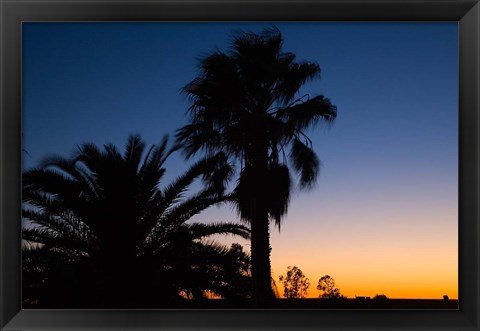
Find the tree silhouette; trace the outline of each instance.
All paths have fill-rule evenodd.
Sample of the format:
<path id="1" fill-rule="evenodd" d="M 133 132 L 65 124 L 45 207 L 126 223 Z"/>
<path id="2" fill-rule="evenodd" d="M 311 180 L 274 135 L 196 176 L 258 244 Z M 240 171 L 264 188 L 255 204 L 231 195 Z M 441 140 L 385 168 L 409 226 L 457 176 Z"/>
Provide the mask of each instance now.
<path id="1" fill-rule="evenodd" d="M 225 222 L 208 224 L 187 222 L 195 215 L 213 205 L 228 201 L 231 196 L 219 194 L 222 188 L 221 170 L 226 158 L 220 154 L 199 160 L 170 184 L 160 189 L 159 184 L 165 173 L 164 162 L 178 147 L 168 148 L 167 136 L 159 145 L 150 147 L 143 158 L 146 145 L 137 134 L 129 137 L 124 154 L 120 153 L 114 145 L 106 144 L 102 150 L 93 144 L 82 144 L 71 158 L 56 156 L 46 158 L 39 167 L 23 172 L 23 217 L 31 223 L 23 229 L 23 238 L 26 243 L 23 250 L 24 302 L 34 303 L 40 298 L 44 305 L 68 305 L 74 298 L 78 305 L 94 305 L 104 307 L 123 307 L 132 308 L 150 303 L 175 300 L 182 290 L 188 290 L 194 298 L 203 297 L 207 290 L 225 297 L 239 295 L 234 292 L 251 276 L 244 270 L 250 259 L 237 246 L 230 249 L 207 239 L 215 234 L 230 234 L 249 238 L 249 229 L 239 224 Z M 187 195 L 190 185 L 198 178 L 202 179 L 205 185 L 197 192 Z M 243 281 L 240 285 L 232 283 L 239 279 Z"/>
<path id="2" fill-rule="evenodd" d="M 297 266 L 292 267 L 288 266 L 286 275 L 279 276 L 279 280 L 283 283 L 284 291 L 283 296 L 286 298 L 304 298 L 310 285 L 309 280 Z"/>
<path id="3" fill-rule="evenodd" d="M 326 276 L 321 277 L 318 282 L 317 289 L 324 292 L 320 295 L 320 298 L 331 299 L 335 299 L 346 298 L 340 292 L 339 288 L 335 288 L 335 282 L 333 278 L 328 275 L 324 275 Z"/>
<path id="4" fill-rule="evenodd" d="M 190 110 L 190 123 L 177 131 L 177 139 L 182 145 L 187 158 L 201 151 L 209 155 L 224 153 L 233 165 L 240 166 L 240 174 L 236 191 L 237 208 L 241 218 L 250 224 L 252 233 L 251 248 L 254 304 L 259 307 L 272 299 L 269 233 L 269 223 L 272 219 L 279 228 L 283 217 L 287 212 L 292 184 L 287 154 L 294 171 L 299 174 L 299 188 L 311 188 L 316 181 L 320 162 L 312 147 L 312 142 L 305 133 L 306 129 L 314 127 L 320 122 L 332 123 L 336 116 L 336 107 L 322 95 L 311 97 L 307 95 L 299 96 L 299 90 L 304 83 L 320 76 L 320 67 L 316 62 L 296 62 L 295 54 L 282 51 L 283 38 L 279 30 L 272 28 L 259 33 L 241 33 L 234 38 L 231 52 L 216 51 L 200 60 L 200 74 L 183 89 L 192 102 Z"/>

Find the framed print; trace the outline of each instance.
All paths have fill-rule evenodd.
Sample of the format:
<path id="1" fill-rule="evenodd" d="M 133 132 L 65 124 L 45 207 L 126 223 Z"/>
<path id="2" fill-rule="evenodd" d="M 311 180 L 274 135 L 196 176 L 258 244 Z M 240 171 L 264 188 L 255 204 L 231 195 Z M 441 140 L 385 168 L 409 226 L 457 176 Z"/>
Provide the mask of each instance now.
<path id="1" fill-rule="evenodd" d="M 480 7 L 477 1 L 274 1 L 186 2 L 44 1 L 23 2 L 2 0 L 2 9 L 1 210 L 0 326 L 2 330 L 54 329 L 360 329 L 479 329 L 479 230 L 478 223 Z"/>

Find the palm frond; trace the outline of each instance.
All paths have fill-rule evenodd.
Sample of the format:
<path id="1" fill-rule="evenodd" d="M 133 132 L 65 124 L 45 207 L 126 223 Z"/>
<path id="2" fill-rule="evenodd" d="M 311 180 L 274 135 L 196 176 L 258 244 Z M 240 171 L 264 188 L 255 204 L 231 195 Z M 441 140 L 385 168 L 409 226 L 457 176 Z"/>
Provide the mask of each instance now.
<path id="1" fill-rule="evenodd" d="M 63 173 L 49 169 L 33 169 L 23 173 L 22 179 L 23 189 L 23 193 L 22 198 L 24 202 L 35 204 L 42 209 L 41 203 L 46 202 L 45 207 L 53 209 L 60 207 L 71 210 L 80 216 L 88 207 L 89 201 L 93 198 L 89 196 L 88 188 L 73 179 L 66 177 Z"/>
<path id="2" fill-rule="evenodd" d="M 337 114 L 337 110 L 336 106 L 332 105 L 329 99 L 320 95 L 306 101 L 301 101 L 291 106 L 277 110 L 278 117 L 286 121 L 288 125 L 299 130 L 303 130 L 309 127 L 315 127 L 321 120 L 329 124 L 335 120 Z"/>
<path id="3" fill-rule="evenodd" d="M 91 173 L 95 175 L 104 171 L 105 164 L 104 163 L 104 156 L 100 149 L 95 145 L 91 143 L 85 143 L 76 147 L 76 151 L 72 154 L 72 158 L 77 162 L 82 162 Z"/>
<path id="4" fill-rule="evenodd" d="M 291 182 L 289 170 L 287 166 L 282 164 L 271 164 L 266 171 L 260 171 L 248 167 L 244 169 L 240 175 L 237 186 L 235 189 L 236 206 L 238 214 L 244 221 L 249 222 L 256 219 L 256 211 L 259 206 L 268 213 L 270 217 L 280 229 L 281 222 L 283 217 L 287 212 L 290 198 Z"/>
<path id="5" fill-rule="evenodd" d="M 108 144 L 104 144 L 104 147 L 105 153 L 107 157 L 106 159 L 109 160 L 113 160 L 117 162 L 119 162 L 124 159 L 116 146 L 110 143 L 106 143 Z"/>
<path id="6" fill-rule="evenodd" d="M 55 198 L 55 195 L 36 190 L 32 190 L 24 189 L 22 193 L 22 201 L 25 205 L 32 206 L 54 215 L 63 211 L 65 207 L 62 202 Z"/>
<path id="7" fill-rule="evenodd" d="M 168 227 L 175 225 L 179 225 L 184 223 L 194 216 L 198 214 L 203 211 L 209 207 L 222 202 L 226 199 L 222 196 L 218 196 L 213 189 L 206 189 L 199 192 L 166 210 L 163 215 L 160 222 L 164 225 L 168 225 Z"/>
<path id="8" fill-rule="evenodd" d="M 27 229 L 22 229 L 22 239 L 27 241 L 45 245 L 44 247 L 61 249 L 65 252 L 71 252 L 75 254 L 80 254 L 84 253 L 86 254 L 89 250 L 89 246 L 86 242 L 81 240 L 77 237 L 73 236 L 66 236 L 47 228 L 31 228 Z"/>
<path id="9" fill-rule="evenodd" d="M 182 148 L 182 150 L 187 159 L 190 158 L 203 148 L 206 153 L 211 153 L 216 150 L 221 146 L 221 132 L 212 128 L 212 126 L 208 125 L 204 122 L 186 124 L 185 126 L 177 130 L 176 137 L 177 142 Z"/>
<path id="10" fill-rule="evenodd" d="M 223 235 L 237 235 L 245 239 L 250 239 L 250 229 L 242 225 L 235 223 L 229 223 L 221 222 L 219 223 L 207 223 L 209 224 L 199 223 L 187 224 L 186 227 L 190 232 L 193 239 L 198 239 L 214 235 L 222 234 Z"/>
<path id="11" fill-rule="evenodd" d="M 97 196 L 97 189 L 95 181 L 87 171 L 77 165 L 74 159 L 67 159 L 61 156 L 54 155 L 49 157 L 44 158 L 40 163 L 39 169 L 46 169 L 52 167 L 60 170 L 64 173 L 70 176 L 70 178 L 76 181 L 82 185 L 82 189 L 93 199 Z"/>
<path id="12" fill-rule="evenodd" d="M 269 175 L 267 178 L 268 181 L 266 185 L 268 188 L 268 193 L 266 196 L 264 203 L 267 207 L 270 218 L 273 219 L 280 232 L 282 219 L 287 213 L 290 200 L 291 184 L 290 172 L 288 167 L 283 164 L 271 164 L 269 168 Z"/>
<path id="13" fill-rule="evenodd" d="M 300 174 L 300 187 L 307 189 L 313 187 L 316 182 L 317 177 L 320 169 L 320 162 L 316 154 L 313 149 L 306 145 L 298 139 L 294 139 L 291 146 L 290 159 L 292 161 L 295 171 Z"/>
<path id="14" fill-rule="evenodd" d="M 138 179 L 137 184 L 139 193 L 142 201 L 147 202 L 153 199 L 154 195 L 158 193 L 157 185 L 158 185 L 164 175 L 166 170 L 163 166 L 166 160 L 176 149 L 172 148 L 167 151 L 168 141 L 168 136 L 165 135 L 159 145 L 153 146 L 150 149 L 144 159 L 143 164 L 139 170 L 137 175 Z"/>
<path id="15" fill-rule="evenodd" d="M 74 196 L 79 194 L 79 187 L 76 181 L 55 170 L 35 168 L 23 173 L 22 178 L 23 187 L 24 191 L 34 191 L 39 190 L 44 192 L 61 196 Z"/>
<path id="16" fill-rule="evenodd" d="M 284 66 L 279 65 L 279 78 L 273 92 L 278 101 L 285 104 L 291 101 L 305 83 L 320 76 L 320 66 L 316 63 L 304 61 L 300 63 L 288 63 L 288 65 Z"/>
<path id="17" fill-rule="evenodd" d="M 71 225 L 63 219 L 53 215 L 33 210 L 23 209 L 22 212 L 22 217 L 41 226 L 41 227 L 49 229 L 60 234 L 67 235 L 75 231 L 74 230 Z"/>
<path id="18" fill-rule="evenodd" d="M 130 171 L 136 175 L 138 168 L 143 152 L 145 148 L 145 143 L 143 142 L 138 134 L 134 135 L 130 135 L 128 138 L 123 158 Z"/>

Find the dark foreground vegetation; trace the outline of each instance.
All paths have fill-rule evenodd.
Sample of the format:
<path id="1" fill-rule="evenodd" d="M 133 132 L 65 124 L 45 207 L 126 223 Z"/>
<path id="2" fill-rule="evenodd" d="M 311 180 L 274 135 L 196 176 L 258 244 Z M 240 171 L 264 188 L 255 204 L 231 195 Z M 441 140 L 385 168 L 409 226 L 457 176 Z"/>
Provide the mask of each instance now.
<path id="1" fill-rule="evenodd" d="M 362 300 L 354 299 L 345 299 L 341 301 L 337 301 L 322 299 L 313 298 L 309 299 L 274 299 L 264 309 L 435 309 L 458 310 L 458 300 L 426 299 L 391 299 L 387 301 Z M 169 302 L 158 302 L 154 303 L 145 300 L 144 304 L 137 305 L 134 309 L 251 309 L 252 305 L 251 300 L 240 300 L 234 301 L 222 299 L 205 299 L 203 300 L 180 300 Z M 44 308 L 49 309 L 82 309 L 88 308 L 74 302 L 68 302 L 61 307 L 48 305 L 36 304 L 24 304 L 22 309 L 40 309 Z M 94 303 L 89 304 L 88 309 L 110 309 L 115 308 L 115 303 L 108 306 Z M 123 308 L 131 309 L 128 307 L 118 307 Z"/>
<path id="2" fill-rule="evenodd" d="M 458 300 L 426 299 L 388 299 L 384 300 L 364 299 L 339 299 L 335 300 L 323 299 L 291 299 L 275 300 L 272 304 L 271 308 L 276 309 L 458 309 Z"/>
<path id="3" fill-rule="evenodd" d="M 386 300 L 350 299 L 334 300 L 313 298 L 303 299 L 274 299 L 264 308 L 269 309 L 367 309 L 433 309 L 458 310 L 458 300 L 426 299 L 390 299 Z M 151 308 L 156 309 L 251 309 L 252 305 L 251 300 L 239 300 L 235 302 L 223 299 L 206 299 L 204 300 L 186 300 L 168 303 L 160 303 L 153 305 L 145 304 L 141 306 L 142 310 Z"/>
<path id="4" fill-rule="evenodd" d="M 231 300 L 250 297 L 250 259 L 239 244 L 225 246 L 208 239 L 215 235 L 231 235 L 249 238 L 249 229 L 241 224 L 226 222 L 199 223 L 191 221 L 192 217 L 210 206 L 228 202 L 233 197 L 221 193 L 223 181 L 217 179 L 224 163 L 220 155 L 199 160 L 170 183 L 164 184 L 163 178 L 166 171 L 163 165 L 176 148 L 169 148 L 166 138 L 159 144 L 148 149 L 140 137 L 133 135 L 128 139 L 124 153 L 111 144 L 100 148 L 92 144 L 82 144 L 70 159 L 57 156 L 46 158 L 39 167 L 26 171 L 23 175 L 23 217 L 26 224 L 23 230 L 24 244 L 22 258 L 22 294 L 24 307 L 53 308 L 138 308 L 166 303 L 171 304 L 188 299 L 201 299 L 212 295 Z M 196 179 L 202 180 L 204 185 L 198 190 L 188 190 Z"/>

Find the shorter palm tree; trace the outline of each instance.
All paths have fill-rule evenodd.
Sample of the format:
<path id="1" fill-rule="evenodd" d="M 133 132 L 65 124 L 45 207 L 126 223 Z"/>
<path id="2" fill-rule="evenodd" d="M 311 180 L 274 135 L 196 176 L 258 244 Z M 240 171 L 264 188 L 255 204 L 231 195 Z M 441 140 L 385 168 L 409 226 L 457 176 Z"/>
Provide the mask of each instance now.
<path id="1" fill-rule="evenodd" d="M 205 224 L 188 222 L 193 216 L 213 205 L 228 202 L 232 197 L 222 194 L 229 169 L 222 154 L 199 160 L 170 184 L 160 189 L 159 184 L 165 173 L 164 163 L 177 147 L 169 148 L 167 136 L 158 146 L 152 146 L 142 158 L 146 145 L 137 134 L 129 137 L 123 154 L 112 144 L 105 145 L 103 150 L 92 144 L 82 144 L 70 159 L 57 156 L 46 158 L 39 167 L 26 171 L 23 175 L 23 218 L 31 223 L 23 228 L 23 238 L 26 245 L 23 252 L 24 301 L 50 307 L 83 306 L 137 308 L 141 306 L 153 306 L 179 299 L 181 291 L 188 291 L 195 298 L 204 297 L 209 290 L 223 297 L 234 296 L 234 277 L 244 278 L 250 275 L 239 268 L 233 272 L 230 266 L 248 257 L 243 253 L 236 256 L 227 248 L 208 240 L 212 235 L 229 234 L 249 238 L 249 230 L 244 226 L 229 222 Z M 200 177 L 205 185 L 197 192 L 186 196 L 192 183 Z M 214 269 L 218 279 L 207 277 Z"/>

